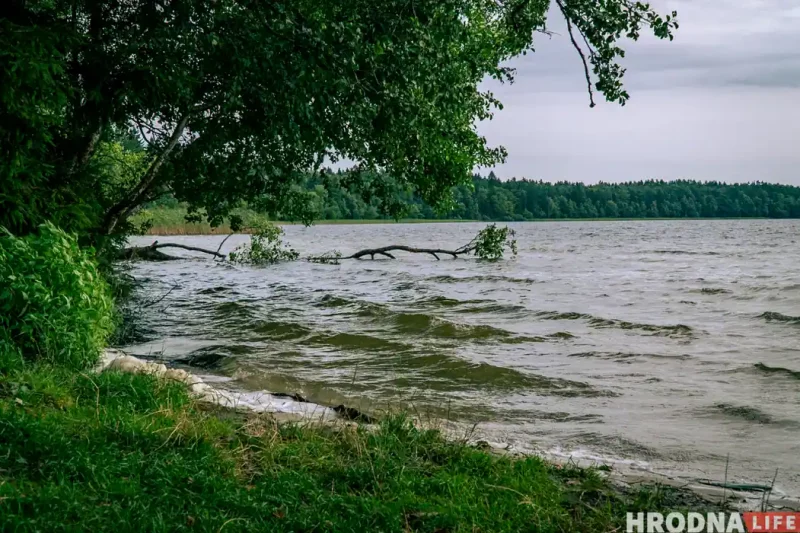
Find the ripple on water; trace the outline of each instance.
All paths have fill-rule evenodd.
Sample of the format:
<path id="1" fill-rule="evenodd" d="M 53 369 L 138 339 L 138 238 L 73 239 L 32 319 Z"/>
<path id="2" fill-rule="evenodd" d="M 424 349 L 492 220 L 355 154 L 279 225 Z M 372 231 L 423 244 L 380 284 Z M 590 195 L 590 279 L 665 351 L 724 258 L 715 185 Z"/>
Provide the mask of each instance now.
<path id="1" fill-rule="evenodd" d="M 248 331 L 255 334 L 258 339 L 266 339 L 282 341 L 291 340 L 297 340 L 307 337 L 313 333 L 312 329 L 306 326 L 292 322 L 282 321 L 258 321 L 246 325 Z"/>
<path id="2" fill-rule="evenodd" d="M 386 339 L 376 336 L 361 334 L 337 332 L 339 333 L 324 333 L 316 334 L 299 342 L 301 345 L 324 347 L 328 348 L 380 352 L 391 351 L 396 353 L 408 351 L 414 348 L 410 345 Z"/>
<path id="3" fill-rule="evenodd" d="M 242 301 L 229 301 L 215 305 L 214 310 L 215 315 L 219 318 L 243 318 L 253 316 L 254 311 L 250 305 Z"/>
<path id="4" fill-rule="evenodd" d="M 237 357 L 245 356 L 254 352 L 255 350 L 252 346 L 237 344 L 224 344 L 226 345 L 207 346 L 192 351 L 184 356 L 175 359 L 175 362 L 198 368 L 209 369 L 219 369 L 225 366 L 234 365 Z"/>
<path id="5" fill-rule="evenodd" d="M 777 312 L 768 311 L 758 315 L 758 317 L 768 322 L 778 322 L 787 324 L 796 325 L 800 324 L 800 316 L 795 316 L 787 315 Z"/>
<path id="6" fill-rule="evenodd" d="M 454 339 L 480 342 L 489 340 L 509 344 L 517 344 L 531 342 L 545 342 L 549 339 L 544 337 L 519 335 L 507 330 L 486 324 L 467 324 L 446 319 L 429 312 L 413 313 L 395 310 L 387 305 L 330 295 L 326 295 L 314 304 L 319 307 L 337 309 L 344 313 L 372 319 L 370 324 L 390 327 L 396 333 L 407 335 L 423 336 L 439 339 Z M 413 306 L 432 311 L 438 309 L 449 310 L 459 313 L 499 312 L 503 313 L 518 312 L 525 309 L 520 306 L 493 304 L 486 300 L 460 300 L 438 296 L 414 302 Z M 569 339 L 570 333 L 560 332 L 549 336 L 553 339 Z"/>
<path id="7" fill-rule="evenodd" d="M 733 418 L 761 424 L 768 424 L 773 421 L 771 417 L 759 409 L 751 406 L 734 405 L 727 403 L 718 403 L 711 407 L 712 412 L 727 416 Z"/>
<path id="8" fill-rule="evenodd" d="M 590 358 L 597 358 L 611 360 L 623 363 L 632 363 L 641 359 L 656 359 L 680 361 L 687 360 L 691 358 L 689 354 L 669 355 L 646 353 L 608 352 L 589 351 L 569 354 L 569 357 Z"/>
<path id="9" fill-rule="evenodd" d="M 485 362 L 478 363 L 437 352 L 414 353 L 391 360 L 382 360 L 381 364 L 392 370 L 401 374 L 408 384 L 441 390 L 475 390 L 490 389 L 496 391 L 538 394 L 536 395 L 571 397 L 605 397 L 616 396 L 612 391 L 598 389 L 584 382 L 559 378 L 549 377 L 509 367 L 495 365 Z"/>
<path id="10" fill-rule="evenodd" d="M 584 432 L 576 434 L 563 443 L 568 447 L 587 448 L 590 450 L 602 450 L 603 455 L 610 453 L 617 457 L 632 459 L 639 459 L 643 458 L 651 460 L 661 457 L 660 453 L 654 449 L 632 439 L 624 437 L 620 435 L 607 435 L 594 432 Z"/>
<path id="11" fill-rule="evenodd" d="M 508 283 L 528 285 L 542 282 L 535 279 L 495 275 L 462 276 L 462 277 L 447 275 L 424 277 L 424 281 L 449 284 L 454 283 L 481 283 L 485 282 L 494 283 Z"/>
<path id="12" fill-rule="evenodd" d="M 637 323 L 616 319 L 609 319 L 597 317 L 584 313 L 570 312 L 540 311 L 534 315 L 545 320 L 584 320 L 588 322 L 590 326 L 598 328 L 614 328 L 624 330 L 635 330 L 644 331 L 657 336 L 682 337 L 691 337 L 695 334 L 693 329 L 689 326 L 681 324 L 671 325 L 657 325 L 641 323 Z"/>
<path id="13" fill-rule="evenodd" d="M 510 331 L 484 324 L 475 325 L 455 322 L 429 314 L 419 313 L 396 313 L 387 317 L 386 322 L 393 324 L 398 332 L 408 335 L 418 335 L 442 339 L 453 339 L 482 342 L 489 341 L 506 344 L 518 344 L 532 342 L 546 342 L 545 338 L 537 336 L 530 336 L 518 335 Z"/>
<path id="14" fill-rule="evenodd" d="M 233 288 L 224 286 L 216 286 L 214 287 L 210 287 L 199 290 L 197 294 L 206 295 L 214 295 L 227 294 L 233 292 L 235 292 Z"/>
<path id="15" fill-rule="evenodd" d="M 769 366 L 759 362 L 752 366 L 761 373 L 770 374 L 779 374 L 796 379 L 800 379 L 800 371 L 793 370 L 782 367 L 775 367 Z"/>
<path id="16" fill-rule="evenodd" d="M 456 313 L 465 314 L 477 314 L 484 313 L 521 315 L 528 311 L 526 307 L 518 305 L 501 303 L 490 299 L 479 299 L 461 300 L 449 298 L 442 296 L 434 296 L 436 297 L 425 298 L 414 302 L 414 306 L 429 309 L 441 309 L 450 310 Z"/>
<path id="17" fill-rule="evenodd" d="M 696 289 L 689 292 L 694 292 L 702 294 L 710 295 L 727 294 L 731 294 L 732 292 L 731 290 L 723 288 L 702 288 L 698 290 Z"/>

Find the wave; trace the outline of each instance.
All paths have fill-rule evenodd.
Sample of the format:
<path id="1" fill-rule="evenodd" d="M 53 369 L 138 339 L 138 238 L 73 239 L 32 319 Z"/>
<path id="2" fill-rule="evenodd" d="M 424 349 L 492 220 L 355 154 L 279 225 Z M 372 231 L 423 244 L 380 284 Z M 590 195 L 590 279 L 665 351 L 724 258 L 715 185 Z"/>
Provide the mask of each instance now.
<path id="1" fill-rule="evenodd" d="M 791 370 L 786 368 L 780 367 L 771 367 L 759 362 L 754 365 L 755 368 L 760 371 L 766 373 L 772 373 L 783 374 L 796 379 L 800 379 L 800 371 Z"/>
<path id="2" fill-rule="evenodd" d="M 555 333 L 546 335 L 547 338 L 564 340 L 571 339 L 575 338 L 576 336 L 568 332 L 560 331 Z"/>
<path id="3" fill-rule="evenodd" d="M 698 291 L 691 291 L 694 292 L 698 292 L 702 294 L 714 295 L 719 294 L 729 294 L 733 292 L 729 289 L 719 288 L 703 288 Z"/>
<path id="4" fill-rule="evenodd" d="M 418 380 L 427 388 L 435 388 L 439 390 L 463 390 L 465 384 L 470 387 L 488 387 L 507 390 L 516 389 L 531 391 L 545 395 L 567 397 L 601 397 L 616 396 L 612 391 L 599 390 L 586 383 L 559 378 L 553 378 L 505 367 L 498 366 L 483 362 L 477 363 L 439 354 L 432 354 L 407 360 L 405 364 L 414 367 L 415 371 L 406 378 L 411 381 Z"/>
<path id="5" fill-rule="evenodd" d="M 260 337 L 265 337 L 272 340 L 297 340 L 309 336 L 313 331 L 307 327 L 297 323 L 280 321 L 260 321 L 248 326 L 249 331 L 256 333 Z"/>
<path id="6" fill-rule="evenodd" d="M 214 287 L 211 287 L 199 290 L 197 294 L 209 295 L 223 293 L 228 292 L 232 292 L 233 288 L 222 286 L 218 286 Z"/>
<path id="7" fill-rule="evenodd" d="M 584 358 L 593 357 L 624 362 L 633 362 L 633 360 L 641 358 L 650 359 L 657 359 L 683 361 L 688 359 L 692 356 L 685 354 L 675 355 L 671 355 L 644 353 L 614 352 L 607 352 L 589 351 L 569 354 L 569 357 L 577 357 Z"/>
<path id="8" fill-rule="evenodd" d="M 416 301 L 416 305 L 427 308 L 429 307 L 450 309 L 454 312 L 464 314 L 490 313 L 509 314 L 517 314 L 529 312 L 526 307 L 517 305 L 499 303 L 493 300 L 484 299 L 461 300 L 438 296 Z"/>
<path id="9" fill-rule="evenodd" d="M 681 324 L 671 325 L 657 325 L 636 323 L 614 319 L 593 318 L 589 321 L 591 325 L 600 328 L 614 327 L 622 329 L 631 330 L 637 329 L 653 333 L 654 335 L 665 336 L 690 336 L 694 334 L 693 329 L 689 326 Z"/>
<path id="10" fill-rule="evenodd" d="M 638 459 L 642 458 L 651 459 L 660 458 L 661 454 L 656 450 L 634 440 L 617 435 L 608 435 L 591 432 L 586 432 L 575 435 L 564 442 L 567 447 L 574 447 L 587 448 L 590 450 L 605 450 L 617 457 Z"/>
<path id="11" fill-rule="evenodd" d="M 323 308 L 340 309 L 355 316 L 364 317 L 368 317 L 383 316 L 391 313 L 391 310 L 385 305 L 364 300 L 352 299 L 336 296 L 328 294 L 324 296 L 314 304 L 317 307 Z"/>
<path id="12" fill-rule="evenodd" d="M 379 337 L 368 335 L 348 333 L 331 333 L 329 334 L 321 333 L 300 341 L 302 345 L 325 346 L 353 350 L 365 350 L 377 352 L 385 351 L 400 352 L 406 352 L 412 350 L 412 346 Z"/>
<path id="13" fill-rule="evenodd" d="M 775 321 L 790 324 L 800 324 L 800 316 L 796 316 L 786 315 L 778 312 L 766 311 L 757 317 L 763 319 L 769 322 Z"/>
<path id="14" fill-rule="evenodd" d="M 253 311 L 251 307 L 235 301 L 229 301 L 216 305 L 214 309 L 215 314 L 222 318 L 243 317 L 251 316 Z"/>
<path id="15" fill-rule="evenodd" d="M 415 305 L 419 305 L 424 307 L 445 308 L 459 307 L 461 306 L 479 304 L 484 304 L 494 302 L 491 300 L 482 300 L 478 299 L 466 300 L 461 300 L 440 296 L 436 296 L 428 298 L 422 299 L 415 302 Z"/>
<path id="16" fill-rule="evenodd" d="M 710 255 L 712 256 L 717 255 L 721 255 L 717 252 L 709 251 L 700 251 L 678 250 L 655 250 L 651 251 L 646 251 L 642 253 L 649 253 L 667 255 Z"/>
<path id="17" fill-rule="evenodd" d="M 230 363 L 234 357 L 254 352 L 254 349 L 247 345 L 227 344 L 225 345 L 209 346 L 197 349 L 182 357 L 175 359 L 175 362 L 198 368 L 207 369 L 218 369 Z"/>
<path id="18" fill-rule="evenodd" d="M 407 334 L 422 334 L 438 338 L 472 340 L 491 340 L 497 342 L 513 344 L 528 342 L 545 342 L 544 337 L 533 337 L 521 336 L 507 330 L 488 325 L 475 325 L 452 322 L 435 316 L 421 313 L 398 313 L 388 318 L 390 322 L 401 332 Z"/>
<path id="19" fill-rule="evenodd" d="M 424 312 L 420 313 L 396 311 L 387 306 L 370 302 L 327 295 L 318 301 L 315 306 L 344 310 L 357 316 L 371 319 L 375 324 L 386 324 L 404 334 L 423 335 L 436 338 L 487 341 L 494 341 L 507 344 L 517 344 L 529 342 L 547 342 L 546 337 L 519 335 L 510 331 L 484 324 L 468 324 L 452 321 Z M 527 311 L 524 307 L 494 303 L 492 300 L 460 300 L 437 296 L 416 302 L 421 308 L 445 309 L 462 314 L 487 312 L 511 314 Z M 564 339 L 568 334 L 560 333 L 549 337 Z"/>
<path id="20" fill-rule="evenodd" d="M 724 403 L 720 403 L 713 406 L 713 410 L 722 414 L 732 417 L 763 424 L 767 424 L 773 421 L 771 417 L 757 408 L 746 406 L 740 406 Z"/>
<path id="21" fill-rule="evenodd" d="M 440 275 L 436 276 L 428 277 L 422 281 L 429 281 L 439 283 L 464 283 L 497 282 L 502 282 L 528 285 L 537 283 L 541 283 L 541 281 L 529 278 L 523 278 L 495 275 L 479 275 L 462 277 L 446 275 Z"/>
<path id="22" fill-rule="evenodd" d="M 689 326 L 681 324 L 671 325 L 657 325 L 631 322 L 617 319 L 607 319 L 594 316 L 586 313 L 570 312 L 541 311 L 534 314 L 544 320 L 586 320 L 592 326 L 598 328 L 616 328 L 626 330 L 638 330 L 645 331 L 658 336 L 681 336 L 685 337 L 694 335 L 694 330 Z"/>

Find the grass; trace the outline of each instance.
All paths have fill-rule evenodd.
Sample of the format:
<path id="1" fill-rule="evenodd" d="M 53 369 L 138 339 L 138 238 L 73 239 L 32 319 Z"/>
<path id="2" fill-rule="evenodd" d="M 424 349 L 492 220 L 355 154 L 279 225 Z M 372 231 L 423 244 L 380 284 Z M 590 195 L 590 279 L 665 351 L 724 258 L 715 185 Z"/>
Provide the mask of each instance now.
<path id="1" fill-rule="evenodd" d="M 131 222 L 137 225 L 148 222 L 149 228 L 145 233 L 149 235 L 202 235 L 225 234 L 231 233 L 229 224 L 225 223 L 213 229 L 207 222 L 197 223 L 190 223 L 185 220 L 186 211 L 185 207 L 178 207 L 157 207 L 141 211 L 132 217 Z M 329 225 L 348 224 L 380 224 L 403 223 L 436 223 L 459 222 L 472 222 L 465 220 L 391 219 L 364 219 L 362 220 L 325 220 L 315 221 L 315 224 Z M 268 217 L 248 209 L 237 209 L 234 213 L 242 217 L 245 228 L 269 221 Z M 278 224 L 284 225 L 301 224 L 286 221 L 277 221 Z M 246 228 L 240 233 L 250 233 Z"/>
<path id="2" fill-rule="evenodd" d="M 501 457 L 457 442 L 445 441 L 437 431 L 416 429 L 403 415 L 386 418 L 375 431 L 353 426 L 330 427 L 317 424 L 279 424 L 269 416 L 208 410 L 190 400 L 182 386 L 160 382 L 150 376 L 112 373 L 89 376 L 43 365 L 0 375 L 0 531 L 289 531 L 486 532 L 519 531 L 554 532 L 602 532 L 624 528 L 625 511 L 668 509 L 685 505 L 672 491 L 643 489 L 631 495 L 614 490 L 596 470 L 554 466 L 536 457 L 520 458 Z"/>
<path id="3" fill-rule="evenodd" d="M 148 220 L 151 225 L 145 233 L 149 235 L 203 235 L 226 234 L 231 233 L 230 226 L 226 223 L 213 229 L 208 223 L 189 223 L 185 221 L 186 207 L 157 207 L 143 211 L 132 217 L 131 221 L 135 224 L 140 224 Z M 416 223 L 438 223 L 481 222 L 476 220 L 444 219 L 366 219 L 356 220 L 324 220 L 314 221 L 315 225 L 326 225 L 353 224 L 357 225 L 370 224 Z M 742 218 L 699 218 L 572 218 L 550 219 L 531 219 L 524 222 L 600 222 L 658 220 L 742 220 Z M 252 210 L 240 209 L 234 212 L 243 218 L 247 227 L 259 222 L 267 222 L 269 218 Z M 283 225 L 296 224 L 291 222 L 277 221 L 276 223 Z M 250 233 L 245 229 L 240 233 Z"/>

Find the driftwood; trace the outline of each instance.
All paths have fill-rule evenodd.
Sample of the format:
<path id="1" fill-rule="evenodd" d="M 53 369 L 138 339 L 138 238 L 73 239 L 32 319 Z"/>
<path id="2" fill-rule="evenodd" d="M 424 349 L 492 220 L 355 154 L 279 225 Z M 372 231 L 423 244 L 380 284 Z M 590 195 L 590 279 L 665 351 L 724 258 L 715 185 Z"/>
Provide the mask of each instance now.
<path id="1" fill-rule="evenodd" d="M 174 243 L 159 243 L 156 241 L 149 246 L 137 247 L 131 247 L 121 250 L 118 255 L 118 259 L 140 259 L 158 261 L 176 260 L 180 258 L 166 254 L 160 251 L 161 248 L 176 248 L 203 253 L 211 255 L 223 259 L 227 256 L 216 251 Z"/>
<path id="2" fill-rule="evenodd" d="M 361 250 L 349 256 L 342 257 L 339 259 L 360 259 L 369 255 L 372 260 L 377 255 L 382 255 L 392 259 L 396 258 L 389 252 L 396 251 L 403 251 L 413 253 L 423 253 L 432 255 L 438 260 L 440 260 L 439 255 L 450 255 L 455 259 L 460 255 L 469 254 L 475 249 L 474 245 L 468 245 L 455 250 L 449 250 L 434 248 L 419 248 L 402 245 L 391 245 L 385 247 Z"/>

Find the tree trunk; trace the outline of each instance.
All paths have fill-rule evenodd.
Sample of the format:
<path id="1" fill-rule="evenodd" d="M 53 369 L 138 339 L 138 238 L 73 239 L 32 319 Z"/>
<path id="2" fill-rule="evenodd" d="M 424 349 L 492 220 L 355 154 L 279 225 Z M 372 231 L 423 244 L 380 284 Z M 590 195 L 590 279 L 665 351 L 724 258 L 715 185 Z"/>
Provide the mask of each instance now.
<path id="1" fill-rule="evenodd" d="M 154 183 L 161 167 L 167 160 L 182 136 L 189 122 L 189 116 L 185 115 L 178 122 L 166 146 L 150 166 L 138 184 L 117 204 L 110 208 L 105 218 L 101 230 L 103 235 L 110 235 L 119 223 L 130 215 L 133 210 L 145 200 L 150 189 Z"/>

